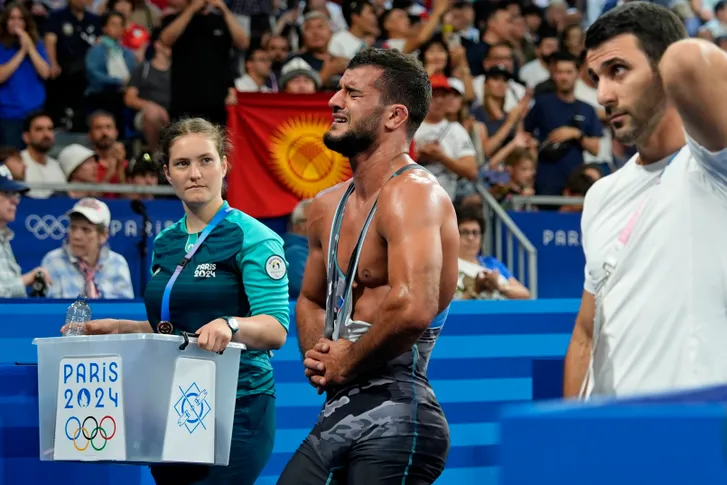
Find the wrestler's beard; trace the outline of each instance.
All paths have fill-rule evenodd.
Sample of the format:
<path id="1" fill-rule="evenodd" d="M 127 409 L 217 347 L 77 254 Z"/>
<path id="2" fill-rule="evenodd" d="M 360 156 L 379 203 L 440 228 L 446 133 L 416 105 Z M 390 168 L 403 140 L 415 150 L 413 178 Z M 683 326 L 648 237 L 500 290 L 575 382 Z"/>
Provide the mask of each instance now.
<path id="1" fill-rule="evenodd" d="M 356 156 L 369 150 L 375 144 L 377 136 L 377 132 L 383 109 L 378 109 L 368 117 L 358 122 L 351 125 L 348 131 L 341 135 L 334 135 L 329 131 L 324 135 L 323 140 L 326 147 L 352 160 Z"/>

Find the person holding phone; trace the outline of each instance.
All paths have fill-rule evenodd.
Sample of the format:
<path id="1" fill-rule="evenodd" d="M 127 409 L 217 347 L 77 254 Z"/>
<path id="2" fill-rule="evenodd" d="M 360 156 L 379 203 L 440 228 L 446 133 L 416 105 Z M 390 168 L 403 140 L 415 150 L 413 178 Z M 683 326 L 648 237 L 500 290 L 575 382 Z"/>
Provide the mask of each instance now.
<path id="1" fill-rule="evenodd" d="M 199 347 L 214 352 L 222 352 L 231 341 L 245 344 L 248 348 L 241 356 L 238 386 L 229 465 L 224 467 L 180 464 L 151 466 L 156 485 L 253 485 L 272 453 L 275 429 L 274 382 L 269 351 L 280 348 L 286 340 L 289 322 L 288 278 L 282 239 L 256 219 L 229 207 L 223 196 L 228 163 L 225 155 L 226 139 L 221 128 L 203 119 L 182 119 L 167 128 L 161 139 L 164 174 L 183 204 L 186 216 L 156 236 L 152 258 L 152 276 L 144 294 L 148 321 L 136 321 L 107 319 L 87 322 L 86 334 L 159 332 L 164 334 L 197 333 Z"/>

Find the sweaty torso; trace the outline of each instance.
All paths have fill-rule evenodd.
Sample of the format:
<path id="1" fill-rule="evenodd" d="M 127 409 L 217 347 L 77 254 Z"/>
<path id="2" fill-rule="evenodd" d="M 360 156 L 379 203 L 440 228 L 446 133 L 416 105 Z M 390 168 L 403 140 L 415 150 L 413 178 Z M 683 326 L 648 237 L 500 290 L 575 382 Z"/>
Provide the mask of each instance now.
<path id="1" fill-rule="evenodd" d="M 386 243 L 377 230 L 381 218 L 386 216 L 377 211 L 362 245 L 358 267 L 355 275 L 351 294 L 353 306 L 351 318 L 358 321 L 370 322 L 374 320 L 377 309 L 385 297 L 389 289 L 388 270 L 388 260 L 386 250 Z M 336 263 L 339 271 L 345 275 L 349 267 L 351 256 L 367 217 L 376 199 L 376 195 L 365 201 L 358 198 L 354 192 L 348 199 L 340 228 Z M 333 222 L 338 204 L 349 185 L 343 184 L 326 197 L 325 215 L 321 223 L 321 243 L 326 265 L 329 263 L 330 239 Z"/>
<path id="2" fill-rule="evenodd" d="M 351 263 L 350 259 L 366 220 L 378 196 L 379 206 L 373 217 L 371 224 L 362 245 L 352 287 L 352 320 L 370 322 L 374 320 L 382 302 L 390 289 L 389 283 L 387 245 L 380 229 L 386 227 L 388 217 L 385 202 L 387 196 L 386 190 L 393 188 L 394 184 L 407 183 L 406 177 L 410 175 L 421 176 L 421 170 L 412 170 L 413 174 L 404 173 L 395 179 L 389 180 L 381 191 L 363 201 L 354 191 L 347 200 L 339 231 L 339 238 L 336 258 L 337 270 L 344 276 Z M 331 236 L 337 208 L 352 182 L 348 181 L 334 188 L 321 197 L 322 207 L 321 216 L 316 228 L 326 267 L 329 263 Z M 440 285 L 439 312 L 445 310 L 451 301 L 456 282 L 456 270 L 453 281 L 445 259 L 445 264 L 442 270 Z M 459 241 L 442 231 L 442 253 L 458 254 Z"/>

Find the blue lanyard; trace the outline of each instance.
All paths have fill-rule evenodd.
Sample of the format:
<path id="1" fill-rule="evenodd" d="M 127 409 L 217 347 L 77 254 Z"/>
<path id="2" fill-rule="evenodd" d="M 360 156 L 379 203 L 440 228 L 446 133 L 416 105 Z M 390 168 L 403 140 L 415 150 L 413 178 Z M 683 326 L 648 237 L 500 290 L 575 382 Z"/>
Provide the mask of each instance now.
<path id="1" fill-rule="evenodd" d="M 179 263 L 164 290 L 161 308 L 161 322 L 170 322 L 170 306 L 169 306 L 171 291 L 174 284 L 180 273 L 184 269 L 203 242 L 221 221 L 225 219 L 227 215 L 232 209 L 225 201 L 213 218 L 204 229 L 193 246 L 187 253 L 182 261 Z"/>

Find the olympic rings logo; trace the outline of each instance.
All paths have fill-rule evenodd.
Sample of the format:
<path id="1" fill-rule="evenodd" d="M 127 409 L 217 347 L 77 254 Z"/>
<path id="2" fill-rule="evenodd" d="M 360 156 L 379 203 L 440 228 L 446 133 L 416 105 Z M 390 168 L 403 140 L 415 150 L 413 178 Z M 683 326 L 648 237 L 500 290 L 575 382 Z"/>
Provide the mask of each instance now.
<path id="1" fill-rule="evenodd" d="M 32 233 L 37 239 L 42 240 L 50 238 L 54 240 L 60 240 L 64 238 L 67 232 L 69 219 L 65 215 L 57 217 L 50 215 L 45 215 L 41 216 L 36 214 L 32 214 L 26 218 L 25 225 L 26 229 Z"/>
<path id="2" fill-rule="evenodd" d="M 115 420 L 108 415 L 103 417 L 99 423 L 95 417 L 91 416 L 86 417 L 81 423 L 80 419 L 74 416 L 69 417 L 65 425 L 65 433 L 67 438 L 73 442 L 74 446 L 78 451 L 82 452 L 88 449 L 89 445 L 96 451 L 100 452 L 105 448 L 107 444 L 115 435 L 117 430 L 117 426 Z M 108 419 L 113 426 L 113 430 L 110 434 L 105 428 L 103 423 Z M 74 420 L 78 425 L 72 433 L 69 433 L 69 424 Z M 85 445 L 81 446 L 78 444 L 82 437 L 85 441 Z M 93 423 L 92 427 L 86 427 L 89 420 Z M 101 439 L 103 444 L 99 445 L 96 443 Z"/>

